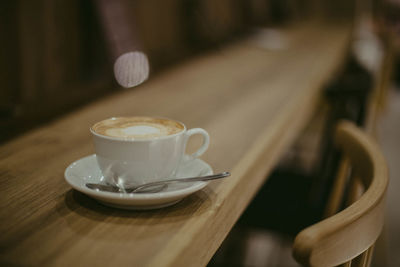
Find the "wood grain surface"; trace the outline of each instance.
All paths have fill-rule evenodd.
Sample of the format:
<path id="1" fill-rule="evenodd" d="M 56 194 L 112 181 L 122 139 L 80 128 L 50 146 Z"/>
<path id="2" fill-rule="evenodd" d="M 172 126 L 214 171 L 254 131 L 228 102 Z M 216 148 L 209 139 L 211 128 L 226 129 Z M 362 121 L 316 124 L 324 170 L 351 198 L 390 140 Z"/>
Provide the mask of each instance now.
<path id="1" fill-rule="evenodd" d="M 264 50 L 247 41 L 238 42 L 216 52 L 211 52 L 164 72 L 136 89 L 117 93 L 87 106 L 56 121 L 5 144 L 0 150 L 0 264 L 32 266 L 205 266 L 278 160 L 310 118 L 318 104 L 323 86 L 340 67 L 346 56 L 351 28 L 347 25 L 324 25 L 320 23 L 305 23 L 282 30 L 289 41 L 289 48 L 282 50 Z M 210 148 L 203 157 L 216 171 L 232 171 L 232 177 L 223 181 L 215 181 L 201 191 L 188 197 L 172 207 L 146 212 L 125 211 L 105 207 L 94 200 L 70 188 L 63 176 L 65 168 L 72 162 L 94 152 L 89 131 L 90 125 L 104 118 L 123 115 L 155 115 L 173 118 L 185 122 L 188 128 L 201 127 L 207 130 L 211 137 Z"/>

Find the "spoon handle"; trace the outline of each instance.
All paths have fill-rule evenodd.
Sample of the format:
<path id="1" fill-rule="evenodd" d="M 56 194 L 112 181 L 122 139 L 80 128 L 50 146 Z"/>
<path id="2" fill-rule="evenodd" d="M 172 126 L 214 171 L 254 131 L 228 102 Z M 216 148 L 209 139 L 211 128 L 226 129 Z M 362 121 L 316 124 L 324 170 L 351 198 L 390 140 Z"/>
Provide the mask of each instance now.
<path id="1" fill-rule="evenodd" d="M 216 174 L 205 176 L 196 177 L 182 178 L 173 179 L 155 182 L 153 182 L 133 187 L 135 188 L 126 188 L 125 191 L 130 193 L 139 192 L 146 188 L 151 187 L 156 187 L 162 185 L 179 182 L 187 182 L 204 181 L 213 180 L 223 178 L 230 176 L 230 172 L 224 172 Z"/>

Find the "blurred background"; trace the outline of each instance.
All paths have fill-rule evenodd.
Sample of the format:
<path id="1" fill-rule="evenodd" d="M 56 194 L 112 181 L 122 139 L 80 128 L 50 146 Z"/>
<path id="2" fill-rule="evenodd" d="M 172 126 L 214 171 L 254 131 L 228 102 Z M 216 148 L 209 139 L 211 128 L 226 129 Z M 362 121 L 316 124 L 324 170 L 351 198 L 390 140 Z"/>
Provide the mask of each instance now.
<path id="1" fill-rule="evenodd" d="M 284 36 L 279 35 L 279 28 L 309 21 L 316 23 L 321 20 L 347 24 L 354 28 L 350 54 L 344 70 L 326 90 L 327 97 L 337 102 L 338 88 L 357 88 L 358 111 L 354 113 L 354 105 L 347 111 L 348 105 L 336 105 L 338 114 L 345 110 L 362 126 L 365 113 L 366 94 L 378 81 L 384 89 L 381 105 L 384 114 L 378 124 L 379 140 L 387 155 L 391 171 L 391 185 L 389 195 L 387 240 L 375 266 L 400 266 L 400 245 L 399 214 L 395 207 L 399 200 L 394 189 L 398 188 L 400 148 L 398 138 L 400 134 L 400 98 L 399 94 L 400 80 L 399 56 L 400 46 L 400 0 L 337 1 L 321 0 L 126 0 L 111 1 L 91 0 L 11 0 L 0 1 L 0 142 L 5 142 L 29 130 L 49 122 L 94 100 L 114 94 L 121 90 L 137 90 L 137 88 L 123 89 L 115 82 L 113 71 L 115 56 L 113 52 L 113 29 L 140 42 L 141 48 L 148 56 L 151 68 L 150 79 L 176 64 L 218 49 L 237 40 L 252 37 L 263 43 L 263 38 L 268 34 L 268 49 L 274 49 L 285 44 Z M 286 231 L 286 239 L 278 238 L 276 232 L 283 230 L 270 225 L 271 232 L 251 224 L 251 211 L 256 202 L 243 217 L 211 262 L 209 266 L 297 266 L 290 258 L 290 237 L 296 229 Z M 285 157 L 274 175 L 280 176 L 289 170 L 300 177 L 311 173 L 320 151 L 317 135 L 323 137 L 324 125 L 329 116 L 322 112 L 321 116 L 317 116 Z M 113 25 L 105 16 L 105 10 L 113 13 L 112 2 L 117 3 L 125 12 L 113 14 L 124 19 L 124 25 Z M 307 186 L 307 178 L 299 186 Z M 238 242 L 241 246 L 231 246 Z"/>
<path id="2" fill-rule="evenodd" d="M 8 131 L 1 131 L 0 140 L 3 141 L 39 124 L 45 122 L 94 99 L 119 89 L 113 78 L 113 59 L 110 45 L 111 35 L 107 28 L 103 10 L 114 1 L 86 0 L 43 0 L 31 1 L 0 1 L 0 28 L 1 32 L 0 67 L 0 127 Z M 356 3 L 352 1 L 304 0 L 166 0 L 162 1 L 152 0 L 118 0 L 125 11 L 126 30 L 125 35 L 134 34 L 140 41 L 150 60 L 151 68 L 151 75 L 156 75 L 159 71 L 209 49 L 216 49 L 223 44 L 242 37 L 258 27 L 274 27 L 300 22 L 310 17 L 319 17 L 338 20 L 351 19 L 355 13 Z M 366 4 L 372 12 L 381 12 L 383 5 L 371 1 Z"/>

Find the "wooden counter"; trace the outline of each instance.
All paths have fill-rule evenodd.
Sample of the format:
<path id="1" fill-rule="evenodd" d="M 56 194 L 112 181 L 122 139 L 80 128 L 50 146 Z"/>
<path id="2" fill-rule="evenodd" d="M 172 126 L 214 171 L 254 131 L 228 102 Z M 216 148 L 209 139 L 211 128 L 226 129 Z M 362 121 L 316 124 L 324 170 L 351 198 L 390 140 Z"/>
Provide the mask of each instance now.
<path id="1" fill-rule="evenodd" d="M 0 265 L 49 266 L 205 266 L 278 160 L 310 118 L 318 104 L 323 86 L 335 73 L 346 58 L 351 28 L 345 25 L 304 24 L 284 31 L 289 42 L 288 49 L 272 51 L 258 48 L 253 43 L 243 41 L 189 61 L 157 76 L 138 88 L 120 92 L 85 107 L 56 121 L 5 144 L 0 150 Z M 233 176 L 226 180 L 213 182 L 203 190 L 186 198 L 172 207 L 146 212 L 126 211 L 109 208 L 72 189 L 64 180 L 64 170 L 71 162 L 94 152 L 88 128 L 95 122 L 108 117 L 122 115 L 155 115 L 173 118 L 184 122 L 189 128 L 202 127 L 211 134 L 211 146 L 202 158 L 210 164 L 216 172 L 229 170 Z"/>

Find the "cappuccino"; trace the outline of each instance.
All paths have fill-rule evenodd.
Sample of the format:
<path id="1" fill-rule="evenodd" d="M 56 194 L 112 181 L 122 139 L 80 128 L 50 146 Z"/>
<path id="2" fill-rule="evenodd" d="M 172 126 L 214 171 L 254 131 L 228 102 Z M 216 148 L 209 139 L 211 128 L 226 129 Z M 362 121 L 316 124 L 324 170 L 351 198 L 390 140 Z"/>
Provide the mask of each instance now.
<path id="1" fill-rule="evenodd" d="M 184 125 L 176 121 L 168 119 L 161 118 L 143 117 L 117 117 L 104 120 L 97 123 L 92 126 L 92 130 L 96 133 L 105 136 L 127 139 L 148 139 L 157 138 L 165 136 L 172 135 L 180 132 L 185 129 Z"/>
<path id="2" fill-rule="evenodd" d="M 184 155 L 186 160 L 192 160 L 200 156 L 207 150 L 209 143 L 209 135 L 205 130 L 200 128 L 186 129 L 185 125 L 179 122 L 172 120 L 163 118 L 143 117 L 118 117 L 104 120 L 93 125 L 90 129 L 93 137 L 95 152 L 98 165 L 102 173 L 105 182 L 112 184 L 117 184 L 122 187 L 149 182 L 157 181 L 174 176 L 176 171 L 182 162 Z M 192 135 L 199 135 L 203 136 L 203 143 L 197 151 L 186 157 L 186 144 Z"/>

